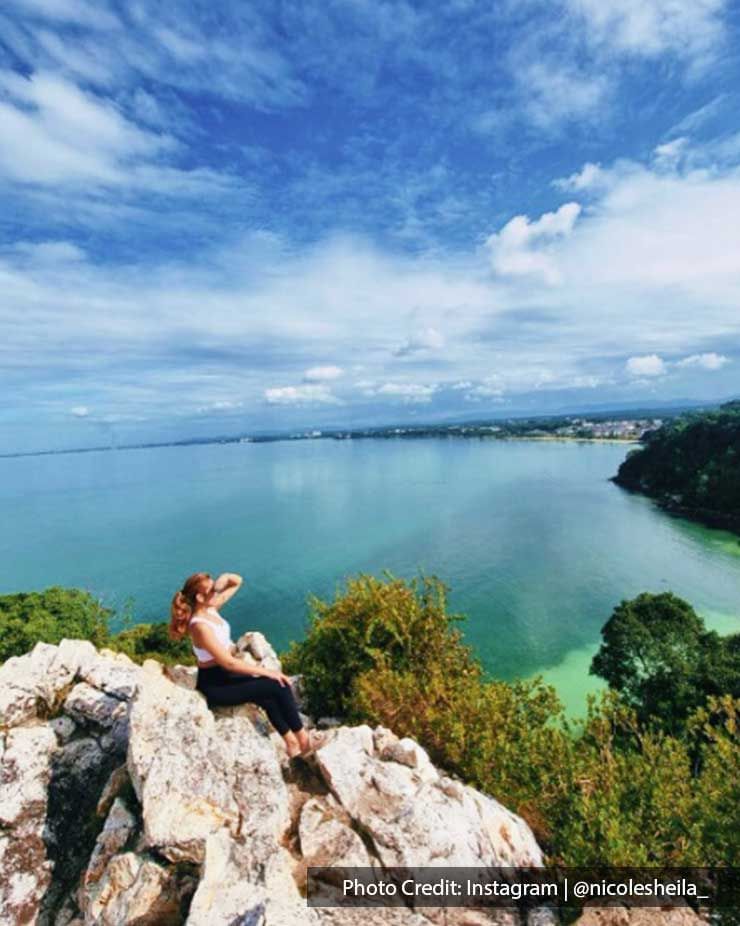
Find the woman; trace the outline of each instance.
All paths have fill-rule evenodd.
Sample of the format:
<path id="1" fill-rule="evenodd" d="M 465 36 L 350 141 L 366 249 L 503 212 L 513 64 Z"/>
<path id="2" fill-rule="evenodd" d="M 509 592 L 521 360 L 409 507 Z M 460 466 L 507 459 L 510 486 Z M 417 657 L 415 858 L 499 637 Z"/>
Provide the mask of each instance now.
<path id="1" fill-rule="evenodd" d="M 242 585 L 242 576 L 225 572 L 214 581 L 209 573 L 192 574 L 173 598 L 171 609 L 170 637 L 180 640 L 189 631 L 198 665 L 196 687 L 205 697 L 209 707 L 240 704 L 246 702 L 256 703 L 265 710 L 272 724 L 284 739 L 288 756 L 310 755 L 320 743 L 318 736 L 312 743 L 301 721 L 289 679 L 282 672 L 248 664 L 232 655 L 232 644 L 229 623 L 219 615 L 218 609 L 230 599 Z"/>

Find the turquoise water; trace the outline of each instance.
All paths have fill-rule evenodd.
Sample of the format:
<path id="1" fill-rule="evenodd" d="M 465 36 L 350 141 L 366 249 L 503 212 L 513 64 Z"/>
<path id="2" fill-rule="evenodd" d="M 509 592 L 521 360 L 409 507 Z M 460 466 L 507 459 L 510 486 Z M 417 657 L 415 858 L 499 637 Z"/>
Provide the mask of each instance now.
<path id="1" fill-rule="evenodd" d="M 237 634 L 251 628 L 264 632 L 279 650 L 304 635 L 307 593 L 331 598 L 346 575 L 387 570 L 409 578 L 421 571 L 436 574 L 450 586 L 450 610 L 467 614 L 462 630 L 491 674 L 507 679 L 541 672 L 557 686 L 570 711 L 578 711 L 597 682 L 586 673 L 603 624 L 619 601 L 642 592 L 670 590 L 691 602 L 711 626 L 725 633 L 740 629 L 740 544 L 735 536 L 668 516 L 645 498 L 629 494 L 608 482 L 629 448 L 620 444 L 431 438 L 398 440 L 329 440 L 174 447 L 0 459 L 0 501 L 5 529 L 0 534 L 0 593 L 44 588 L 53 584 L 84 587 L 116 608 L 132 596 L 139 621 L 165 621 L 172 595 L 191 571 L 237 571 L 245 577 L 244 589 L 223 609 Z"/>

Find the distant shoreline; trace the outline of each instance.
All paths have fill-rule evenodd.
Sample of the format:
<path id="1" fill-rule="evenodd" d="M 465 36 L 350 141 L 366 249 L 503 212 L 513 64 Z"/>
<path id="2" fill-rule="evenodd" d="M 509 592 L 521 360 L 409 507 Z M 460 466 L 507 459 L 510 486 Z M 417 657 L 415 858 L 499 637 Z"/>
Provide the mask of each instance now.
<path id="1" fill-rule="evenodd" d="M 568 436 L 568 435 L 549 436 L 539 435 L 530 436 L 526 435 L 514 435 L 497 438 L 499 440 L 517 440 L 550 441 L 593 443 L 634 444 L 641 444 L 640 440 L 636 438 L 604 438 L 598 437 L 592 438 Z"/>
<path id="2" fill-rule="evenodd" d="M 24 457 L 100 452 L 111 452 L 125 450 L 139 450 L 175 447 L 210 446 L 217 444 L 248 444 L 331 439 L 339 441 L 373 439 L 394 440 L 429 438 L 491 439 L 500 441 L 517 440 L 575 442 L 586 443 L 640 444 L 639 438 L 627 438 L 579 437 L 568 435 L 553 435 L 499 434 L 483 431 L 472 433 L 464 433 L 440 430 L 436 432 L 415 433 L 411 431 L 403 433 L 385 432 L 348 435 L 328 432 L 320 435 L 298 435 L 225 438 L 216 438 L 212 440 L 202 440 L 123 445 L 116 447 L 103 446 L 86 448 L 72 448 L 57 450 L 23 451 L 12 453 L 0 453 L 0 459 L 12 459 Z"/>

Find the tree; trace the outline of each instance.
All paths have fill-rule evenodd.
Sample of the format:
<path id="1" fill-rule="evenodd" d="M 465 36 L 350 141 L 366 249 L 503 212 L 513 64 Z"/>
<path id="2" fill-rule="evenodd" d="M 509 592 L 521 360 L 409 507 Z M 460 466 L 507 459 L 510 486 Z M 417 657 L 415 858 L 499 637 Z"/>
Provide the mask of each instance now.
<path id="1" fill-rule="evenodd" d="M 740 694 L 740 647 L 737 636 L 724 638 L 707 631 L 703 621 L 688 603 L 670 592 L 655 595 L 645 592 L 630 600 L 622 600 L 602 629 L 603 642 L 592 662 L 590 671 L 606 680 L 611 688 L 621 693 L 626 703 L 635 709 L 640 720 L 649 721 L 670 732 L 682 732 L 688 713 L 703 705 L 709 695 Z"/>

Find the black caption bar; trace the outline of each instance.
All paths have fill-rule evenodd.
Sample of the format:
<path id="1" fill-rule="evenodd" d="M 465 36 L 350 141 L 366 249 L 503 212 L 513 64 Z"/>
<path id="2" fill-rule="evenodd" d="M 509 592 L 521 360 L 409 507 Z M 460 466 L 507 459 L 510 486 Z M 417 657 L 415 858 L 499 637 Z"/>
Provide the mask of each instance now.
<path id="1" fill-rule="evenodd" d="M 740 868 L 522 868 L 386 867 L 308 867 L 307 903 L 313 907 L 494 907 L 515 909 L 622 906 L 692 907 L 712 910 L 740 909 Z"/>

